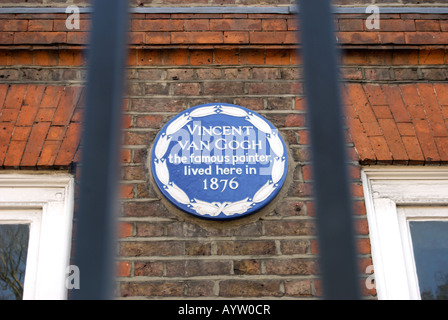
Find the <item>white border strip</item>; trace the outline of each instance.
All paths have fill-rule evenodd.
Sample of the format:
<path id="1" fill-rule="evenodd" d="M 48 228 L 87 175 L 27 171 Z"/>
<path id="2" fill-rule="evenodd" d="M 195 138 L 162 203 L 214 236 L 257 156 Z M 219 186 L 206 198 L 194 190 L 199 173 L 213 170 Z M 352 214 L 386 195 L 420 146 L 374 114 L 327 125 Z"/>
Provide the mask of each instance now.
<path id="1" fill-rule="evenodd" d="M 255 14 L 293 14 L 299 11 L 296 6 L 269 7 L 231 6 L 223 6 L 221 7 L 138 7 L 130 8 L 131 13 L 167 14 L 175 13 L 192 14 L 220 14 L 224 13 Z M 448 14 L 448 7 L 424 7 L 420 6 L 414 7 L 388 7 L 378 6 L 382 14 L 401 13 L 432 14 Z M 40 14 L 65 13 L 66 7 L 0 7 L 0 14 Z M 366 14 L 366 7 L 334 7 L 334 13 L 339 14 Z M 80 7 L 80 13 L 92 13 L 92 7 Z"/>

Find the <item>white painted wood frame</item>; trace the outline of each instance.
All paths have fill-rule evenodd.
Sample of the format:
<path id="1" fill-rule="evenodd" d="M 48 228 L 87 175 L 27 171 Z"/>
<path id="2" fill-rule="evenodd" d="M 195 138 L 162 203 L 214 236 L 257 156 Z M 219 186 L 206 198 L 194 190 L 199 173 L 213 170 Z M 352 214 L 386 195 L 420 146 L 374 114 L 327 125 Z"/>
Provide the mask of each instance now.
<path id="1" fill-rule="evenodd" d="M 69 174 L 14 174 L 0 174 L 0 223 L 25 223 L 30 224 L 30 235 L 23 298 L 27 299 L 52 300 L 66 299 L 67 293 L 65 281 L 67 277 L 66 269 L 69 264 L 72 235 L 72 228 L 74 197 L 74 178 Z"/>
<path id="2" fill-rule="evenodd" d="M 363 167 L 362 176 L 369 229 L 376 288 L 379 300 L 405 300 L 420 299 L 420 295 L 409 233 L 408 221 L 409 217 L 413 218 L 438 219 L 446 219 L 448 215 L 446 208 L 448 204 L 448 167 L 433 167 L 391 166 L 386 167 L 376 166 L 372 167 Z M 441 208 L 444 210 L 416 210 L 417 207 L 424 208 Z"/>

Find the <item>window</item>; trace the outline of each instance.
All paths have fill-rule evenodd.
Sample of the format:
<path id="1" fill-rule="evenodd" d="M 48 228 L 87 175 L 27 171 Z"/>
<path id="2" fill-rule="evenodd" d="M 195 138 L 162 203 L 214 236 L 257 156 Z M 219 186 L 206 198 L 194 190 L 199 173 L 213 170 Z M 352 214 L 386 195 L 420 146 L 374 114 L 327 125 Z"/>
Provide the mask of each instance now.
<path id="1" fill-rule="evenodd" d="M 0 299 L 66 299 L 67 291 L 65 287 L 66 269 L 69 264 L 72 229 L 73 207 L 73 178 L 66 174 L 0 174 L 0 262 L 2 267 L 0 271 Z"/>
<path id="2" fill-rule="evenodd" d="M 448 168 L 438 167 L 384 167 L 380 168 L 372 167 L 363 168 L 363 181 L 369 226 L 376 287 L 379 299 L 448 299 Z"/>

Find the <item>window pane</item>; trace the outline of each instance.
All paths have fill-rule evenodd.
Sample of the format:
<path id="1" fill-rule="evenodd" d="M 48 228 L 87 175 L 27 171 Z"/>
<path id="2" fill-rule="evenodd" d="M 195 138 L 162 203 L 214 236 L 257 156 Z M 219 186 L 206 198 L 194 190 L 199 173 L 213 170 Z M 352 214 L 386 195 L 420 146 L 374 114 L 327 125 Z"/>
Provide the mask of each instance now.
<path id="1" fill-rule="evenodd" d="M 419 282 L 421 297 L 424 300 L 448 300 L 448 221 L 410 221 L 410 227 L 418 278 Z"/>
<path id="2" fill-rule="evenodd" d="M 0 300 L 21 300 L 22 298 L 27 254 L 29 234 L 29 225 L 23 224 L 4 224 L 0 226 Z"/>

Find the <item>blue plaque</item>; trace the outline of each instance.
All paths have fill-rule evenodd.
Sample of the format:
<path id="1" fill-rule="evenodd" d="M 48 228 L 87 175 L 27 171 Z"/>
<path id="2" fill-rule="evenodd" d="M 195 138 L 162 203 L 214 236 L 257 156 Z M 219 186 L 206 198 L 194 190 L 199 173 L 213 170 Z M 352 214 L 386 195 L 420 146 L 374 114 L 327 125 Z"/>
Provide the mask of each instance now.
<path id="1" fill-rule="evenodd" d="M 224 220 L 239 218 L 253 213 L 264 207 L 277 195 L 285 181 L 288 165 L 287 152 L 284 142 L 276 128 L 262 116 L 246 108 L 230 104 L 221 103 L 217 104 L 206 104 L 193 107 L 177 115 L 164 126 L 155 139 L 150 160 L 152 173 L 157 186 L 165 197 L 178 208 L 194 216 L 207 219 Z"/>

